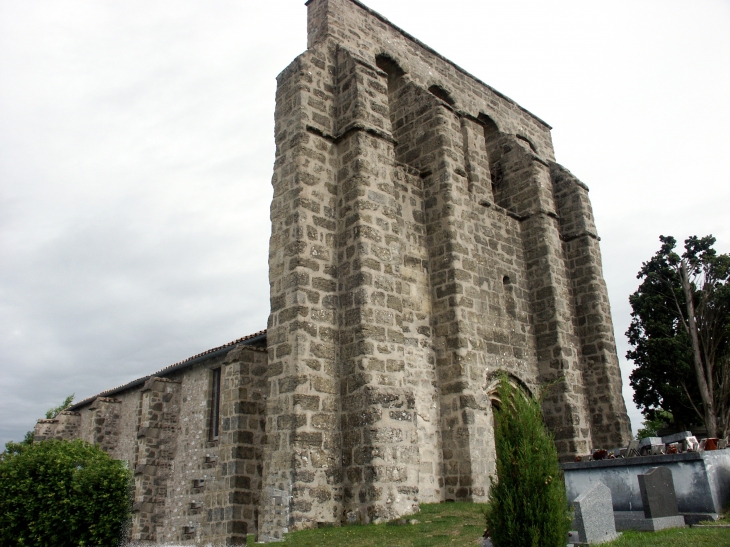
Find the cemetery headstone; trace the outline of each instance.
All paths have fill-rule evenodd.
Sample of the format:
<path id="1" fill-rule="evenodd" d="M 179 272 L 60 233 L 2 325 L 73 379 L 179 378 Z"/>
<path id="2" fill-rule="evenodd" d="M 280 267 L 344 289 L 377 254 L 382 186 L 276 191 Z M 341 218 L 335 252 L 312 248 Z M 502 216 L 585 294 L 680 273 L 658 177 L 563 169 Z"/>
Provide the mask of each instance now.
<path id="1" fill-rule="evenodd" d="M 641 494 L 644 513 L 646 518 L 658 518 L 678 515 L 678 508 L 672 475 L 670 470 L 665 467 L 653 467 L 646 474 L 638 475 L 639 486 Z"/>
<path id="2" fill-rule="evenodd" d="M 665 467 L 653 467 L 647 473 L 638 475 L 639 486 L 646 523 L 646 529 L 657 530 L 673 527 L 684 527 L 684 518 L 679 515 L 673 479 L 671 471 Z"/>
<path id="3" fill-rule="evenodd" d="M 596 544 L 611 541 L 618 536 L 615 527 L 612 498 L 610 489 L 602 483 L 598 483 L 589 490 L 581 494 L 574 500 L 575 516 L 575 523 L 579 538 L 581 544 Z"/>

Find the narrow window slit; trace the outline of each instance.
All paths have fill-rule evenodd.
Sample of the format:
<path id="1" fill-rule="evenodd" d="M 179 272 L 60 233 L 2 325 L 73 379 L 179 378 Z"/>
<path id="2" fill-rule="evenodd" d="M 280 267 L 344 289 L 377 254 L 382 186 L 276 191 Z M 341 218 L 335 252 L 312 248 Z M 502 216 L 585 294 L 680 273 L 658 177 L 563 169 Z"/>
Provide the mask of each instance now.
<path id="1" fill-rule="evenodd" d="M 220 396 L 221 374 L 221 367 L 212 370 L 211 408 L 210 421 L 210 440 L 217 440 L 219 436 L 220 414 Z"/>

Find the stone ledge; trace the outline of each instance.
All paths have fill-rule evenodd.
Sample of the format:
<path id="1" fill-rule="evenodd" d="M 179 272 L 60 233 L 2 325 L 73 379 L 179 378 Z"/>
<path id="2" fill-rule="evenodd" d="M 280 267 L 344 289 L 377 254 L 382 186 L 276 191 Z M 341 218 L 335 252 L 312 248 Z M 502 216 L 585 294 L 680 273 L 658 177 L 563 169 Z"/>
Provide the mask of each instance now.
<path id="1" fill-rule="evenodd" d="M 685 520 L 683 515 L 655 518 L 645 518 L 643 511 L 623 511 L 614 513 L 616 528 L 619 531 L 631 530 L 648 531 L 657 531 L 670 528 L 681 528 L 685 527 Z"/>
<path id="2" fill-rule="evenodd" d="M 562 470 L 573 470 L 612 467 L 620 467 L 646 465 L 656 466 L 660 464 L 667 463 L 691 461 L 702 460 L 702 454 L 698 452 L 667 455 L 645 456 L 641 456 L 629 458 L 622 458 L 610 459 L 582 462 L 569 462 L 561 464 Z"/>
<path id="3" fill-rule="evenodd" d="M 720 515 L 717 513 L 680 513 L 684 518 L 686 525 L 693 526 L 698 525 L 702 522 L 711 521 L 717 521 L 720 519 Z"/>

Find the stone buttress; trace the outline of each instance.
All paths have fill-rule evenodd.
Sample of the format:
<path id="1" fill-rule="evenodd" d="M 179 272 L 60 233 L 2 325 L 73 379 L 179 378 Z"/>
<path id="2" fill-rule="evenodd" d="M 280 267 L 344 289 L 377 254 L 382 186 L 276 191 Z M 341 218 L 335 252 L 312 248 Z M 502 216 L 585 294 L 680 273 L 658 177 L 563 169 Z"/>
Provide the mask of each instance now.
<path id="1" fill-rule="evenodd" d="M 157 541 L 163 539 L 157 529 L 163 525 L 168 494 L 168 483 L 173 473 L 180 409 L 180 382 L 158 377 L 150 377 L 141 390 L 139 424 L 137 432 L 137 452 L 134 467 L 134 491 L 132 540 L 141 541 Z"/>
<path id="2" fill-rule="evenodd" d="M 57 439 L 72 440 L 79 437 L 81 422 L 81 415 L 79 412 L 67 411 L 61 411 L 55 418 L 38 420 L 34 429 L 34 442 L 50 439 Z"/>
<path id="3" fill-rule="evenodd" d="M 415 512 L 419 503 L 452 500 L 484 501 L 495 464 L 491 397 L 500 370 L 525 390 L 537 395 L 545 384 L 553 383 L 542 408 L 563 460 L 597 447 L 624 445 L 629 434 L 599 248 L 586 187 L 554 161 L 549 126 L 354 0 L 309 0 L 308 49 L 278 76 L 270 252 L 269 378 L 259 540 L 278 541 L 289 530 L 352 522 L 382 521 Z"/>
<path id="4" fill-rule="evenodd" d="M 98 446 L 115 458 L 120 434 L 120 430 L 119 426 L 121 401 L 115 398 L 103 397 L 97 397 L 94 401 L 88 408 L 93 413 L 92 424 L 92 443 Z"/>
<path id="5" fill-rule="evenodd" d="M 217 447 L 217 456 L 206 456 L 204 465 L 213 471 L 215 476 L 210 485 L 205 485 L 201 510 L 205 512 L 205 533 L 199 538 L 215 545 L 244 545 L 247 534 L 255 532 L 261 488 L 261 470 L 264 439 L 264 422 L 263 415 L 265 404 L 266 376 L 267 360 L 265 351 L 248 348 L 236 348 L 226 356 L 221 367 L 220 402 L 220 431 Z"/>

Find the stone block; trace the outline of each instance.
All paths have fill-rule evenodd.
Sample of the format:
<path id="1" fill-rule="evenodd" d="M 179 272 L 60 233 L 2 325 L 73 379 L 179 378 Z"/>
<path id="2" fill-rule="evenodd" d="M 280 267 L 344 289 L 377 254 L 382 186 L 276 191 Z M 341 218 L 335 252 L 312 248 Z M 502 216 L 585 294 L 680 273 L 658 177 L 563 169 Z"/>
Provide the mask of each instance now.
<path id="1" fill-rule="evenodd" d="M 602 483 L 598 483 L 588 491 L 583 493 L 574 500 L 575 516 L 575 524 L 581 543 L 586 544 L 595 544 L 611 541 L 617 537 L 614 519 L 612 499 L 610 489 Z"/>
<path id="2" fill-rule="evenodd" d="M 639 511 L 627 511 L 623 512 L 615 512 L 615 524 L 618 531 L 632 530 L 645 531 L 657 531 L 670 528 L 680 528 L 685 526 L 685 521 L 684 517 L 680 515 L 668 517 L 650 518 L 646 518 L 643 512 Z"/>
<path id="3" fill-rule="evenodd" d="M 671 471 L 665 467 L 653 467 L 646 473 L 637 476 L 639 483 L 644 513 L 646 518 L 654 518 L 673 517 L 679 514 L 673 479 Z"/>
<path id="4" fill-rule="evenodd" d="M 681 432 L 662 437 L 661 439 L 662 443 L 667 444 L 683 441 L 685 439 L 693 436 L 691 431 L 685 431 Z"/>

